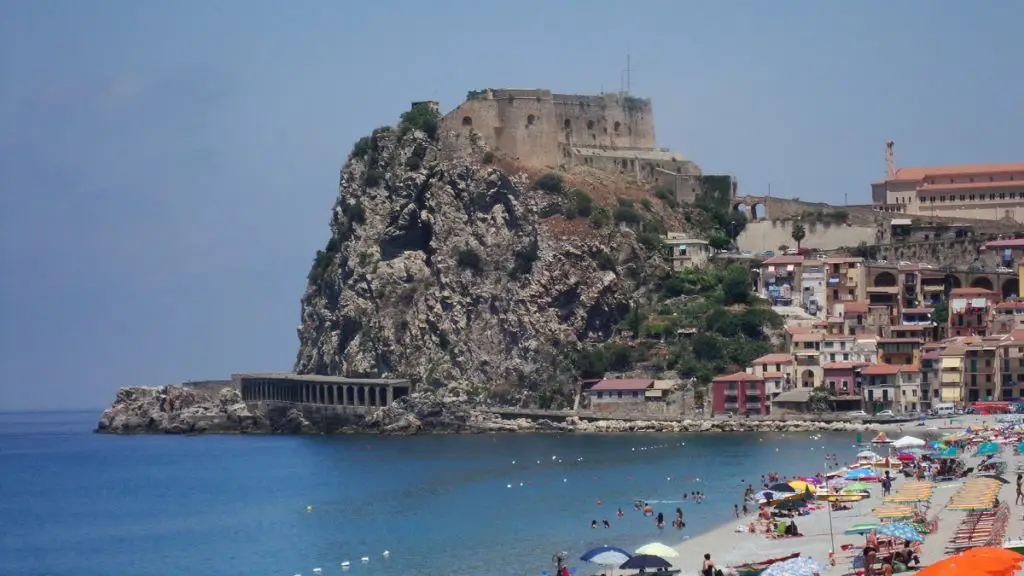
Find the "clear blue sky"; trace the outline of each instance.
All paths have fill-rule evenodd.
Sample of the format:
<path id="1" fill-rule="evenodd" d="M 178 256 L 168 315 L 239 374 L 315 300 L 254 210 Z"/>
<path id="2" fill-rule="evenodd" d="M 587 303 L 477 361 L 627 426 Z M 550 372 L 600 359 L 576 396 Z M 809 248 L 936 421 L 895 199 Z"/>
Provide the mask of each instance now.
<path id="1" fill-rule="evenodd" d="M 0 409 L 101 407 L 112 400 L 118 386 L 223 377 L 234 371 L 289 370 L 295 357 L 299 304 L 311 258 L 327 239 L 329 211 L 337 192 L 338 170 L 354 140 L 380 124 L 392 123 L 413 99 L 438 99 L 448 111 L 471 89 L 490 87 L 544 87 L 563 92 L 617 91 L 627 49 L 634 60 L 633 93 L 653 98 L 658 142 L 696 161 L 706 172 L 735 174 L 742 193 L 772 193 L 810 200 L 869 202 L 869 183 L 884 173 L 883 141 L 895 139 L 898 165 L 1024 161 L 1020 23 L 1024 18 L 1024 2 L 624 1 L 245 1 L 113 2 L 0 0 L 0 264 Z"/>

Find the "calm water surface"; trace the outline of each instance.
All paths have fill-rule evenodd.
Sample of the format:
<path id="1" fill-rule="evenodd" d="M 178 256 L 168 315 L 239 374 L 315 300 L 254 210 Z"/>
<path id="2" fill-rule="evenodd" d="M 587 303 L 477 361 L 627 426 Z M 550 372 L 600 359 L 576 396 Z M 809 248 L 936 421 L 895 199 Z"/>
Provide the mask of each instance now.
<path id="1" fill-rule="evenodd" d="M 592 545 L 611 544 L 631 549 L 654 540 L 672 544 L 728 520 L 746 482 L 756 481 L 769 469 L 791 476 L 821 470 L 823 453 L 835 452 L 845 461 L 854 455 L 853 433 L 824 435 L 813 441 L 809 434 L 651 435 L 550 435 L 375 437 L 208 436 L 202 437 L 146 436 L 124 437 L 92 435 L 97 413 L 0 414 L 0 574 L 151 575 L 311 575 L 313 567 L 323 567 L 323 574 L 340 574 L 340 561 L 349 560 L 352 576 L 541 574 L 555 551 L 567 550 L 573 559 Z M 662 532 L 630 508 L 633 497 L 653 500 L 670 522 L 675 507 L 683 506 L 687 527 L 681 534 L 668 527 Z M 682 494 L 698 490 L 708 495 L 704 504 L 678 503 Z M 611 521 L 611 529 L 590 530 L 592 519 Z M 627 513 L 622 520 L 614 516 L 619 506 Z"/>

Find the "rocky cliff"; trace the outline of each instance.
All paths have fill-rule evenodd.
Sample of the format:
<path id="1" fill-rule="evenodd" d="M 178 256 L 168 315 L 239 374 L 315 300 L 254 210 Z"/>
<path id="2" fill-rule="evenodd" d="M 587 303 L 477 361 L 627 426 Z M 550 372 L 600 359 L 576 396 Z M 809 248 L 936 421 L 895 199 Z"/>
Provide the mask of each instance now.
<path id="1" fill-rule="evenodd" d="M 380 129 L 359 142 L 341 172 L 339 195 L 332 212 L 330 241 L 316 257 L 302 303 L 296 373 L 411 378 L 419 387 L 449 398 L 487 399 L 562 408 L 569 400 L 574 379 L 566 360 L 588 338 L 607 339 L 647 282 L 668 272 L 664 261 L 637 241 L 641 225 L 621 228 L 599 218 L 568 220 L 562 217 L 578 199 L 561 181 L 535 184 L 527 174 L 488 163 L 493 156 L 472 142 L 455 154 L 446 138 L 403 124 L 397 129 Z"/>

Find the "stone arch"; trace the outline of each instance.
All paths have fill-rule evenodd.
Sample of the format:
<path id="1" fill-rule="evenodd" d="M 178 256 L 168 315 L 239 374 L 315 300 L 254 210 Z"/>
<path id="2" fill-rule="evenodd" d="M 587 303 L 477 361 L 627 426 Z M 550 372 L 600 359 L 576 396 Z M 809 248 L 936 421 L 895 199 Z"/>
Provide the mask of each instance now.
<path id="1" fill-rule="evenodd" d="M 809 369 L 805 369 L 801 372 L 800 379 L 800 388 L 811 388 L 815 387 L 815 376 L 813 370 Z"/>
<path id="2" fill-rule="evenodd" d="M 595 126 L 595 122 L 592 120 L 588 120 L 587 123 L 587 129 L 589 130 L 593 130 Z"/>
<path id="3" fill-rule="evenodd" d="M 467 115 L 462 118 L 461 122 L 462 126 L 467 127 L 472 127 L 473 125 L 473 121 L 471 117 Z"/>
<path id="4" fill-rule="evenodd" d="M 569 130 L 572 126 L 570 118 L 566 118 L 563 123 L 563 125 L 564 129 Z"/>
<path id="5" fill-rule="evenodd" d="M 882 271 L 875 276 L 872 285 L 875 287 L 891 287 L 896 286 L 897 282 L 896 276 L 890 272 L 886 271 Z"/>
<path id="6" fill-rule="evenodd" d="M 767 218 L 767 208 L 764 203 L 758 202 L 751 209 L 751 213 L 752 219 L 757 220 L 762 220 Z"/>
<path id="7" fill-rule="evenodd" d="M 748 217 L 750 216 L 749 211 L 750 213 L 749 207 L 744 203 L 738 203 L 734 205 L 733 210 L 741 213 Z"/>
<path id="8" fill-rule="evenodd" d="M 527 117 L 527 126 L 531 126 L 535 124 L 536 120 L 536 116 L 530 113 Z"/>
<path id="9" fill-rule="evenodd" d="M 950 291 L 954 289 L 962 287 L 962 282 L 960 278 L 956 275 L 952 274 L 948 274 L 944 276 L 943 281 L 945 288 L 945 292 L 948 297 Z"/>
<path id="10" fill-rule="evenodd" d="M 614 132 L 618 133 L 619 132 L 621 127 L 621 123 L 619 121 L 615 121 L 617 122 L 614 122 L 613 127 Z"/>
<path id="11" fill-rule="evenodd" d="M 1011 298 L 1011 297 L 1020 296 L 1019 291 L 1019 280 L 1016 278 L 1009 278 L 1004 280 L 1001 287 L 1001 292 L 1004 299 Z"/>
<path id="12" fill-rule="evenodd" d="M 978 288 L 988 290 L 994 290 L 994 286 L 992 281 L 989 277 L 985 276 L 980 276 L 973 279 L 970 284 L 970 288 Z"/>

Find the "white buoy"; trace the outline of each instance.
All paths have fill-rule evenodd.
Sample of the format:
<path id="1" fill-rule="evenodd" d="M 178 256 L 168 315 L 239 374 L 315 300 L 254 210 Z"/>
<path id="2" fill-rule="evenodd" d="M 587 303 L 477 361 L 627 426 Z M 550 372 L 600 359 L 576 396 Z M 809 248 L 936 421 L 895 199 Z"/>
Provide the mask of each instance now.
<path id="1" fill-rule="evenodd" d="M 511 484 L 507 484 L 507 488 L 512 488 L 512 485 Z"/>
<path id="2" fill-rule="evenodd" d="M 365 556 L 361 558 L 361 562 L 364 563 L 364 564 L 369 562 L 369 557 Z"/>
<path id="3" fill-rule="evenodd" d="M 382 556 L 387 557 L 391 556 L 390 555 L 390 553 L 388 550 L 384 550 L 386 551 L 383 551 Z"/>
<path id="4" fill-rule="evenodd" d="M 317 568 L 313 568 L 312 571 L 315 574 L 320 574 L 322 573 L 322 569 L 318 567 Z"/>

